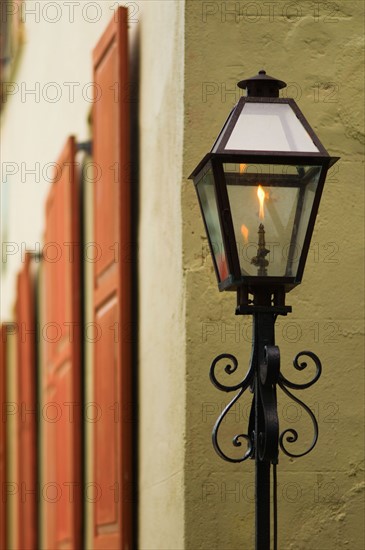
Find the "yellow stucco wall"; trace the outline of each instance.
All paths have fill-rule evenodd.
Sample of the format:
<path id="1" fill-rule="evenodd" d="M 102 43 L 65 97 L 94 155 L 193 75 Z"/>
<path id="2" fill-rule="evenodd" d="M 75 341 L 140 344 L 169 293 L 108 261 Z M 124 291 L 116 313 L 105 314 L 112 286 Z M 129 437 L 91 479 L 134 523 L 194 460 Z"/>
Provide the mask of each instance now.
<path id="1" fill-rule="evenodd" d="M 237 80 L 255 75 L 260 69 L 290 84 L 284 93 L 295 99 L 329 152 L 342 158 L 329 174 L 322 199 L 302 285 L 289 294 L 287 301 L 293 308 L 293 314 L 278 319 L 276 337 L 281 350 L 282 370 L 293 378 L 291 362 L 298 351 L 309 349 L 320 355 L 323 365 L 323 373 L 319 383 L 298 395 L 316 412 L 320 432 L 318 444 L 312 453 L 295 461 L 281 454 L 278 470 L 279 550 L 329 550 L 335 548 L 363 549 L 363 406 L 363 212 L 363 93 L 364 71 L 363 62 L 364 10 L 362 2 L 210 2 L 187 0 L 185 12 L 185 99 L 183 215 L 183 248 L 186 279 L 186 345 L 187 363 L 186 386 L 185 549 L 233 550 L 253 548 L 253 491 L 254 473 L 252 461 L 236 465 L 223 462 L 212 449 L 210 433 L 219 411 L 231 396 L 218 391 L 210 383 L 208 377 L 210 362 L 218 353 L 229 352 L 238 355 L 241 380 L 247 368 L 250 349 L 250 318 L 234 316 L 235 294 L 218 292 L 201 217 L 192 183 L 186 179 L 197 163 L 209 149 L 238 97 Z M 280 428 L 297 428 L 303 445 L 312 441 L 311 425 L 303 411 L 279 395 Z M 222 434 L 227 440 L 246 428 L 249 399 L 247 395 L 225 422 Z"/>

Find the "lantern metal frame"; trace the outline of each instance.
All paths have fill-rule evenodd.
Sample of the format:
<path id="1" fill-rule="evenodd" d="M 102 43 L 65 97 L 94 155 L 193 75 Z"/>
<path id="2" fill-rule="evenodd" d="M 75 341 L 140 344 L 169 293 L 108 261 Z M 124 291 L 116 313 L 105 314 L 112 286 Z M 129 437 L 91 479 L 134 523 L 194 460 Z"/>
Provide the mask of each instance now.
<path id="1" fill-rule="evenodd" d="M 259 286 L 285 287 L 285 292 L 289 291 L 301 282 L 324 185 L 328 170 L 339 158 L 330 156 L 299 108 L 294 100 L 290 98 L 255 97 L 241 97 L 237 104 L 230 113 L 210 152 L 205 155 L 189 177 L 197 185 L 200 178 L 208 169 L 212 169 L 214 181 L 215 194 L 223 243 L 229 269 L 229 276 L 221 282 L 212 247 L 199 194 L 198 198 L 203 218 L 220 290 L 236 290 L 243 285 L 247 286 L 249 291 Z M 223 163 L 257 163 L 259 160 L 262 165 L 295 165 L 321 166 L 321 171 L 300 258 L 298 269 L 295 277 L 281 276 L 267 276 L 263 277 L 248 275 L 242 276 L 240 268 L 227 189 L 226 179 L 223 170 Z M 256 150 L 229 150 L 225 148 L 245 105 L 250 103 L 285 104 L 290 106 L 317 148 L 319 152 L 300 152 Z"/>
<path id="2" fill-rule="evenodd" d="M 223 374 L 229 377 L 238 370 L 239 362 L 231 353 L 221 353 L 212 362 L 210 370 L 210 380 L 219 391 L 237 393 L 219 416 L 213 428 L 212 437 L 213 446 L 218 455 L 226 461 L 234 463 L 242 462 L 250 458 L 255 460 L 255 550 L 270 550 L 272 540 L 274 550 L 277 550 L 277 483 L 276 468 L 280 450 L 290 457 L 301 457 L 310 452 L 316 444 L 318 437 L 318 423 L 311 409 L 291 391 L 308 389 L 320 378 L 322 368 L 320 360 L 312 351 L 302 351 L 296 355 L 292 365 L 298 371 L 304 371 L 309 363 L 301 359 L 307 357 L 316 370 L 310 379 L 303 383 L 293 383 L 282 374 L 280 364 L 280 350 L 275 344 L 275 323 L 278 315 L 287 315 L 293 309 L 285 303 L 286 294 L 301 282 L 324 185 L 328 170 L 339 158 L 330 156 L 293 99 L 279 97 L 279 90 L 286 86 L 285 82 L 273 78 L 260 71 L 257 76 L 239 82 L 238 86 L 247 90 L 248 97 L 242 97 L 229 115 L 210 152 L 204 156 L 190 176 L 196 187 L 207 170 L 212 170 L 219 223 L 229 275 L 221 281 L 217 264 L 199 193 L 196 189 L 220 291 L 237 291 L 236 315 L 253 315 L 253 334 L 251 358 L 249 367 L 241 382 L 232 384 L 220 381 Z M 244 164 L 259 163 L 263 165 L 320 166 L 321 170 L 306 230 L 300 258 L 295 276 L 242 275 L 239 260 L 225 174 L 223 168 L 224 163 Z M 225 150 L 226 144 L 244 107 L 248 103 L 289 104 L 317 148 L 318 152 L 238 150 Z M 277 391 L 278 387 L 307 413 L 313 425 L 313 440 L 304 451 L 296 453 L 287 447 L 296 443 L 300 437 L 296 429 L 290 428 L 280 432 L 277 408 Z M 242 441 L 246 441 L 246 449 L 242 456 L 229 456 L 222 448 L 219 441 L 219 430 L 224 419 L 235 403 L 240 399 L 248 388 L 253 394 L 247 432 L 236 434 L 231 442 L 236 449 L 242 446 Z M 270 496 L 271 468 L 273 466 L 273 536 L 271 536 L 271 500 Z M 222 373 L 217 375 L 218 368 L 223 365 Z"/>

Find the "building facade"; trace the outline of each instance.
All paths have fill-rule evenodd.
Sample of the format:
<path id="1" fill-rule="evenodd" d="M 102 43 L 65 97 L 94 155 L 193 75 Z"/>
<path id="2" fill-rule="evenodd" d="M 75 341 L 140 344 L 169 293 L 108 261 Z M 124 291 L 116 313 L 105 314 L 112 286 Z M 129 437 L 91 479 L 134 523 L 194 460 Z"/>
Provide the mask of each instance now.
<path id="1" fill-rule="evenodd" d="M 320 434 L 315 451 L 299 460 L 280 455 L 278 484 L 279 549 L 327 550 L 335 548 L 364 548 L 363 517 L 363 302 L 363 153 L 364 11 L 362 2 L 211 2 L 194 0 L 44 2 L 30 1 L 2 3 L 1 221 L 2 241 L 1 311 L 2 324 L 1 541 L 5 548 L 114 548 L 150 550 L 236 549 L 253 547 L 254 501 L 254 464 L 225 464 L 212 450 L 210 432 L 227 400 L 209 382 L 209 364 L 218 353 L 228 352 L 237 355 L 242 375 L 248 365 L 252 337 L 250 318 L 234 317 L 235 294 L 219 293 L 195 191 L 187 177 L 212 144 L 241 92 L 235 83 L 263 69 L 288 83 L 282 94 L 294 98 L 331 154 L 342 159 L 329 171 L 302 284 L 287 296 L 294 313 L 276 322 L 276 338 L 282 354 L 283 370 L 290 372 L 292 358 L 301 350 L 311 348 L 323 361 L 323 375 L 304 398 L 318 418 Z M 311 426 L 301 408 L 283 399 L 279 404 L 280 424 L 300 431 L 299 447 L 312 439 Z M 232 410 L 223 427 L 223 437 L 231 438 L 248 422 L 249 397 Z"/>

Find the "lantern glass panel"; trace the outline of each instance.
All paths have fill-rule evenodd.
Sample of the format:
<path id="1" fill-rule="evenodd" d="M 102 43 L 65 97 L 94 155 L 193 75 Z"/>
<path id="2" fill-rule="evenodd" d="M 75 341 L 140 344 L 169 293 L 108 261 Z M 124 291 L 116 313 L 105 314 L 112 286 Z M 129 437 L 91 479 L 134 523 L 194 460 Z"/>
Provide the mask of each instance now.
<path id="1" fill-rule="evenodd" d="M 245 104 L 239 116 L 225 147 L 226 150 L 272 151 L 283 152 L 303 152 L 318 153 L 319 151 L 312 139 L 289 104 L 285 103 L 257 103 L 251 102 Z"/>
<path id="2" fill-rule="evenodd" d="M 284 277 L 295 277 L 297 272 L 321 171 L 321 166 L 302 166 L 255 164 L 238 164 L 228 163 L 223 165 L 230 205 L 242 277 L 262 275 Z M 264 256 L 264 264 L 259 261 L 259 243 L 264 238 L 267 252 Z"/>
<path id="3" fill-rule="evenodd" d="M 211 167 L 207 170 L 202 172 L 196 187 L 203 215 L 213 257 L 216 271 L 219 281 L 225 280 L 229 273 L 224 247 L 216 200 L 213 173 Z"/>

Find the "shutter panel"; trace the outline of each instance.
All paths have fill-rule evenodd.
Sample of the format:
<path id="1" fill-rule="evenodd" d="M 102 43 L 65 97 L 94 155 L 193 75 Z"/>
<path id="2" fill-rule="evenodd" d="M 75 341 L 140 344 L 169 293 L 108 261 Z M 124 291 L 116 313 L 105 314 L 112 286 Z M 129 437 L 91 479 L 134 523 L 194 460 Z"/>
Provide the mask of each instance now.
<path id="1" fill-rule="evenodd" d="M 94 51 L 94 81 L 100 97 L 93 103 L 93 155 L 99 177 L 95 177 L 94 208 L 94 222 L 95 240 L 99 253 L 94 269 L 94 319 L 100 335 L 94 346 L 94 399 L 102 416 L 94 424 L 94 480 L 99 491 L 94 507 L 94 549 L 132 549 L 132 505 L 131 501 L 132 471 L 132 442 L 130 410 L 131 406 L 131 339 L 125 335 L 130 331 L 131 317 L 131 289 L 130 262 L 125 254 L 130 249 L 129 106 L 125 96 L 128 88 L 128 58 L 127 9 L 120 7 L 113 20 L 109 25 Z"/>
<path id="2" fill-rule="evenodd" d="M 5 484 L 7 480 L 6 473 L 6 434 L 7 418 L 5 415 L 5 404 L 7 400 L 6 395 L 6 353 L 7 331 L 6 325 L 1 325 L 0 328 L 0 404 L 1 408 L 0 435 L 0 485 L 1 489 L 0 508 L 0 549 L 6 549 L 6 500 L 3 496 L 3 492 L 5 489 Z"/>
<path id="3" fill-rule="evenodd" d="M 70 137 L 58 161 L 53 182 L 46 205 L 46 219 L 45 242 L 43 249 L 44 289 L 44 323 L 42 327 L 41 340 L 44 344 L 43 398 L 42 419 L 45 430 L 45 479 L 42 485 L 42 500 L 45 504 L 46 549 L 78 550 L 82 547 L 81 534 L 81 423 L 80 372 L 81 367 L 80 352 L 81 333 L 80 328 L 80 263 L 79 200 L 76 180 L 75 157 L 76 150 L 74 138 Z"/>
<path id="4" fill-rule="evenodd" d="M 35 326 L 34 291 L 31 270 L 31 255 L 27 252 L 23 269 L 18 275 L 17 300 L 16 310 L 18 331 L 17 336 L 17 368 L 19 417 L 18 426 L 18 480 L 21 497 L 19 501 L 18 533 L 19 547 L 25 550 L 34 550 L 38 548 L 37 528 L 38 524 L 37 513 L 37 462 L 36 383 L 37 375 L 36 371 L 35 348 L 36 343 Z"/>

